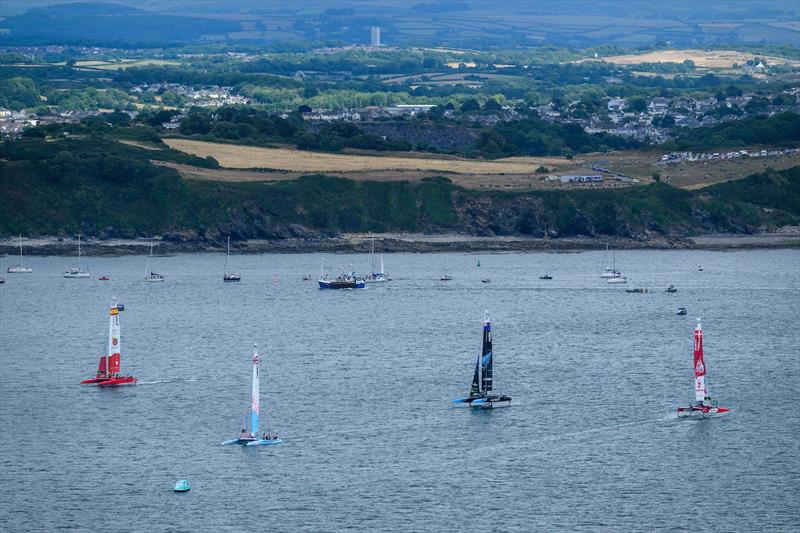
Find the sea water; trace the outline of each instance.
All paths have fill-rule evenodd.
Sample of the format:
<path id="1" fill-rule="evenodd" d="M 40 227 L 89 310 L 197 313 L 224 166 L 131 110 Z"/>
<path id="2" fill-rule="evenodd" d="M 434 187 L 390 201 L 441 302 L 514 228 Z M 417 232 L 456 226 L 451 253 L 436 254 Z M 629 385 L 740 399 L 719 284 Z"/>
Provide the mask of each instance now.
<path id="1" fill-rule="evenodd" d="M 164 284 L 144 283 L 145 257 L 87 258 L 92 279 L 62 279 L 61 272 L 75 263 L 73 257 L 28 258 L 34 274 L 8 275 L 0 293 L 0 524 L 2 531 L 75 529 L 90 531 L 460 531 L 649 530 L 786 531 L 800 528 L 800 251 L 620 251 L 615 260 L 629 284 L 609 285 L 601 277 L 604 253 L 385 254 L 391 282 L 353 291 L 322 291 L 301 276 L 316 273 L 322 255 L 233 255 L 230 265 L 244 276 L 241 283 L 222 283 L 223 254 L 194 254 L 154 259 L 153 270 L 167 275 Z M 467 393 L 481 342 L 481 321 L 486 310 L 494 322 L 495 390 L 513 396 L 513 407 L 490 411 L 451 407 L 450 401 Z M 715 420 L 677 420 L 676 408 L 693 401 L 692 336 L 696 317 L 703 319 L 709 393 L 733 414 Z M 94 374 L 106 344 L 108 309 L 112 295 L 126 306 L 121 316 L 122 370 L 139 378 L 137 386 L 109 389 L 77 384 Z M 220 446 L 221 441 L 237 437 L 250 401 L 252 343 L 261 348 L 261 429 L 278 435 L 285 443 L 268 447 Z M 325 255 L 327 266 L 369 271 L 368 255 Z M 191 493 L 172 492 L 177 479 L 190 481 Z M 650 289 L 646 294 L 625 293 L 636 286 Z M 440 283 L 443 271 L 455 279 Z M 679 292 L 664 293 L 671 283 Z"/>

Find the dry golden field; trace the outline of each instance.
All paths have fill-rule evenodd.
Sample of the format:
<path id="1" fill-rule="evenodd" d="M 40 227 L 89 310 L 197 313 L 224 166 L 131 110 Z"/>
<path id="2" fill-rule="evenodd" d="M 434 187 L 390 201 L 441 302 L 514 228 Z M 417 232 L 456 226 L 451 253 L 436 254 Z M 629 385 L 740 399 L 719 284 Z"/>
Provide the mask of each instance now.
<path id="1" fill-rule="evenodd" d="M 633 54 L 614 56 L 602 58 L 606 61 L 621 65 L 634 65 L 642 63 L 652 63 L 663 62 L 680 63 L 688 59 L 693 61 L 697 67 L 730 69 L 735 62 L 741 65 L 754 58 L 755 54 L 733 51 L 718 50 L 714 51 L 692 50 L 662 50 L 641 54 Z M 800 66 L 800 61 L 791 60 L 777 57 L 758 56 L 770 63 L 787 64 L 794 66 Z"/>
<path id="2" fill-rule="evenodd" d="M 486 161 L 451 158 L 439 158 L 390 155 L 363 155 L 337 154 L 303 151 L 286 148 L 270 148 L 223 144 L 183 139 L 163 139 L 171 148 L 202 157 L 213 156 L 223 167 L 237 169 L 260 168 L 308 173 L 386 172 L 384 171 L 495 175 L 508 174 L 531 174 L 539 165 L 563 165 L 568 161 L 560 157 L 534 158 L 512 158 L 504 160 Z"/>

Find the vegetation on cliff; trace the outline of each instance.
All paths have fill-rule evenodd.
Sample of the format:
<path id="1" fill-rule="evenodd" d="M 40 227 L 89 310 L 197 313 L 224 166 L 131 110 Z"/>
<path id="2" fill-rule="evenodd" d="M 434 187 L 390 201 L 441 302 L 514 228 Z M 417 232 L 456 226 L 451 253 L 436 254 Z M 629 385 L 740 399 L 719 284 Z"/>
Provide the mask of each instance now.
<path id="1" fill-rule="evenodd" d="M 438 176 L 415 182 L 381 182 L 355 181 L 319 175 L 275 183 L 231 183 L 183 180 L 175 170 L 150 162 L 153 151 L 102 137 L 87 136 L 80 138 L 29 138 L 0 144 L 0 195 L 4 201 L 0 214 L 0 234 L 83 234 L 105 237 L 131 237 L 173 233 L 201 239 L 230 234 L 237 238 L 312 237 L 340 231 L 456 231 L 482 235 L 528 235 L 535 236 L 612 235 L 640 238 L 650 235 L 690 235 L 705 232 L 753 232 L 765 227 L 797 223 L 800 219 L 800 166 L 781 172 L 767 171 L 739 181 L 720 184 L 697 191 L 685 191 L 661 183 L 618 190 L 488 192 L 463 189 Z M 158 151 L 158 158 L 198 166 L 214 166 L 216 162 L 165 149 Z"/>

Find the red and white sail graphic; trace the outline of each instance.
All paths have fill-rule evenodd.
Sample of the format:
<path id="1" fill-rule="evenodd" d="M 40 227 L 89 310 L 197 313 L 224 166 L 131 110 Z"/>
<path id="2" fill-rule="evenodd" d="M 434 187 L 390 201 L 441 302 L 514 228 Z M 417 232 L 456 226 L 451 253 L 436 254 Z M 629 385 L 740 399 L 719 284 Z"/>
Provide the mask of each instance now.
<path id="1" fill-rule="evenodd" d="M 121 344 L 120 331 L 119 309 L 116 302 L 116 298 L 112 298 L 110 313 L 108 342 L 107 353 L 108 374 L 120 373 Z"/>
<path id="2" fill-rule="evenodd" d="M 701 403 L 706 399 L 708 395 L 705 382 L 705 376 L 706 372 L 703 354 L 702 326 L 699 317 L 694 334 L 694 355 L 693 359 L 694 363 L 695 387 L 695 401 Z"/>

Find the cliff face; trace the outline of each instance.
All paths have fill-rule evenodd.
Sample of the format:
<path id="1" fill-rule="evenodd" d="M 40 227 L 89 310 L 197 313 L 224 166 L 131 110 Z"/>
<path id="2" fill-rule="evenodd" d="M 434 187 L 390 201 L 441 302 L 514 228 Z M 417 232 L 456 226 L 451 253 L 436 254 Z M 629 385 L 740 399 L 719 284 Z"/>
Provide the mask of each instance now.
<path id="1" fill-rule="evenodd" d="M 616 190 L 489 192 L 461 189 L 445 178 L 430 178 L 417 182 L 364 182 L 324 176 L 307 176 L 295 180 L 268 184 L 184 181 L 174 170 L 149 163 L 148 154 L 114 145 L 28 141 L 12 149 L 2 146 L 6 161 L 0 161 L 0 235 L 82 235 L 104 238 L 130 238 L 161 235 L 174 242 L 217 242 L 228 234 L 234 239 L 309 240 L 328 238 L 344 232 L 404 232 L 461 233 L 479 236 L 521 236 L 540 237 L 609 236 L 638 240 L 688 236 L 706 233 L 755 233 L 769 228 L 800 223 L 800 166 L 780 172 L 770 171 L 694 192 L 659 184 Z"/>

